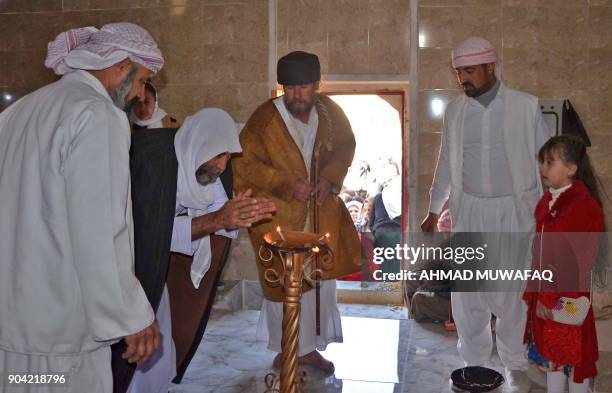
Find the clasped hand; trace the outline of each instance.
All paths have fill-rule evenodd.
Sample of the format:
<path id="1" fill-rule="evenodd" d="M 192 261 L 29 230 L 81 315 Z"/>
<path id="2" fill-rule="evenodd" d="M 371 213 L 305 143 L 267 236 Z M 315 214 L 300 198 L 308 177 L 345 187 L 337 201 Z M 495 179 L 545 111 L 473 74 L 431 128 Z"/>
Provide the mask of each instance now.
<path id="1" fill-rule="evenodd" d="M 318 196 L 317 201 L 317 205 L 320 206 L 331 196 L 332 183 L 327 180 L 328 179 L 321 178 L 318 182 L 316 187 L 313 187 L 311 183 L 306 181 L 302 179 L 297 179 L 294 185 L 293 198 L 299 201 L 304 202 L 308 201 L 312 196 L 316 194 Z"/>
<path id="2" fill-rule="evenodd" d="M 246 228 L 250 227 L 255 223 L 262 220 L 271 218 L 273 213 L 277 210 L 274 203 L 266 198 L 260 197 L 254 198 L 252 190 L 248 189 L 247 191 L 240 193 L 228 202 L 218 211 L 218 215 L 220 226 L 226 229 Z"/>

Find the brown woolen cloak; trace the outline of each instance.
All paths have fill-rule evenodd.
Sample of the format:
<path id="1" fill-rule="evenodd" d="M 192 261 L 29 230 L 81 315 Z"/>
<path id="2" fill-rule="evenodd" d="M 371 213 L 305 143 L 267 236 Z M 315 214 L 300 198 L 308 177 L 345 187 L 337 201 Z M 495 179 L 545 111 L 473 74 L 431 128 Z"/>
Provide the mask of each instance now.
<path id="1" fill-rule="evenodd" d="M 308 175 L 301 152 L 291 136 L 281 116 L 272 100 L 268 100 L 253 113 L 240 134 L 240 140 L 243 151 L 243 155 L 232 160 L 234 172 L 236 192 L 242 192 L 250 188 L 254 191 L 254 195 L 267 197 L 276 204 L 277 212 L 271 220 L 255 225 L 249 230 L 251 241 L 257 255 L 265 233 L 275 230 L 278 225 L 285 230 L 303 231 L 309 211 L 307 203 L 293 199 L 292 194 L 296 179 L 309 180 Z M 339 191 L 353 158 L 355 149 L 355 140 L 349 121 L 340 107 L 328 97 L 316 95 L 316 107 L 319 118 L 315 147 L 319 146 L 319 164 L 318 177 L 328 179 Z M 330 245 L 334 255 L 334 264 L 332 269 L 324 271 L 323 279 L 330 279 L 348 275 L 361 269 L 361 246 L 354 224 L 342 200 L 334 193 L 319 209 L 319 233 L 330 233 Z M 283 301 L 283 295 L 281 287 L 268 284 L 263 275 L 265 270 L 258 259 L 257 266 L 264 297 L 272 301 Z M 281 271 L 281 261 L 275 257 L 272 262 L 277 271 Z M 312 288 L 304 283 L 303 292 Z M 315 172 L 315 159 L 310 174 Z"/>

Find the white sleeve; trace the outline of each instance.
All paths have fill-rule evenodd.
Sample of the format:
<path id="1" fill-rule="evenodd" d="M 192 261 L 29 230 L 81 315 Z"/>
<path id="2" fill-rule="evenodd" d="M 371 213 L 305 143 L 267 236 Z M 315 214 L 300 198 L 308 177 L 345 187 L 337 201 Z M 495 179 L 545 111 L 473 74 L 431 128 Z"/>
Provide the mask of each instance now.
<path id="1" fill-rule="evenodd" d="M 98 341 L 108 341 L 136 333 L 150 325 L 154 319 L 154 313 L 139 282 L 134 274 L 133 233 L 129 163 L 129 128 L 126 118 L 108 103 L 95 103 L 81 113 L 75 121 L 69 147 L 63 164 L 67 201 L 68 224 L 75 270 L 80 285 L 85 317 L 93 338 Z"/>
<path id="2" fill-rule="evenodd" d="M 198 248 L 200 239 L 192 240 L 192 221 L 193 217 L 188 215 L 184 215 L 175 217 L 174 221 L 171 245 L 171 251 L 192 256 Z M 214 197 L 214 201 L 205 209 L 204 214 L 212 213 L 219 210 L 227 203 L 228 199 L 220 179 L 218 179 L 212 184 Z M 231 238 L 236 238 L 238 234 L 238 230 L 228 230 L 222 229 L 215 232 L 216 234 Z"/>
<path id="3" fill-rule="evenodd" d="M 171 243 L 171 252 L 174 252 L 192 256 L 197 248 L 197 241 L 192 241 L 192 217 L 188 215 L 183 215 L 175 217 L 173 227 Z"/>
<path id="4" fill-rule="evenodd" d="M 443 125 L 440 149 L 437 164 L 433 181 L 430 191 L 430 199 L 429 212 L 440 214 L 450 194 L 450 168 L 448 148 L 448 132 L 446 122 L 444 120 Z"/>

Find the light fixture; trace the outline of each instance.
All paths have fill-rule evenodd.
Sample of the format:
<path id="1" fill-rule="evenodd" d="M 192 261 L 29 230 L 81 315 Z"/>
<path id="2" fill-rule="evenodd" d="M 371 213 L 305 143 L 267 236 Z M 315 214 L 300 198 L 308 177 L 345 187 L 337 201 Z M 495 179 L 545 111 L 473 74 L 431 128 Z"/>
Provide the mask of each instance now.
<path id="1" fill-rule="evenodd" d="M 430 103 L 431 111 L 433 116 L 436 117 L 441 117 L 444 111 L 444 102 L 439 98 L 433 98 Z"/>
<path id="2" fill-rule="evenodd" d="M 418 38 L 418 43 L 419 47 L 426 47 L 426 34 L 424 33 L 419 33 Z"/>
<path id="3" fill-rule="evenodd" d="M 4 96 L 4 100 L 8 102 L 10 102 L 13 98 L 14 97 L 10 94 L 5 93 Z"/>

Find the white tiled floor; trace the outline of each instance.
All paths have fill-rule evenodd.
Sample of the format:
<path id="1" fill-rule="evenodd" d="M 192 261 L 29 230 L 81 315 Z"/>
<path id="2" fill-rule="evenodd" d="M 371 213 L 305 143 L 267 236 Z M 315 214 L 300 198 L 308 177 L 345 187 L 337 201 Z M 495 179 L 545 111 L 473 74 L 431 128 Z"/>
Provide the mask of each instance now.
<path id="1" fill-rule="evenodd" d="M 447 332 L 439 325 L 418 323 L 405 318 L 405 310 L 398 310 L 388 306 L 369 306 L 341 305 L 344 343 L 329 345 L 324 355 L 334 362 L 336 369 L 335 375 L 327 376 L 306 366 L 306 392 L 311 393 L 398 393 L 408 392 L 429 393 L 449 393 L 448 376 L 452 370 L 462 366 L 456 347 L 456 334 Z M 266 391 L 265 376 L 274 371 L 270 368 L 274 354 L 254 340 L 259 311 L 224 312 L 214 311 L 207 332 L 181 385 L 173 385 L 171 393 L 262 393 Z M 492 355 L 490 366 L 501 372 L 501 365 L 497 355 Z M 531 393 L 543 393 L 543 389 L 533 388 Z M 363 315 L 388 318 L 395 319 L 368 318 Z"/>

